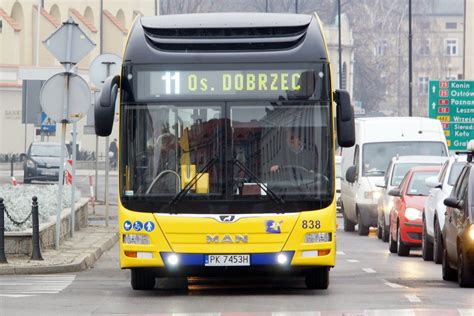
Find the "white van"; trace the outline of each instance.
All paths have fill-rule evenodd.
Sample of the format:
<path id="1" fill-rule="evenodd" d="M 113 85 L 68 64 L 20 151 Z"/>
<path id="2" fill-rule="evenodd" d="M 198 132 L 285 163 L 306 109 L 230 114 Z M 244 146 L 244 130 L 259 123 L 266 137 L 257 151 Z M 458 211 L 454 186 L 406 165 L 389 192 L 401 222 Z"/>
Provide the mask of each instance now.
<path id="1" fill-rule="evenodd" d="M 447 156 L 448 150 L 444 133 L 441 124 L 438 120 L 418 117 L 373 117 L 369 118 L 359 118 L 355 120 L 356 141 L 354 146 L 342 149 L 342 174 L 346 175 L 341 179 L 341 205 L 344 218 L 344 231 L 353 231 L 357 223 L 359 235 L 367 235 L 371 226 L 377 226 L 377 206 L 380 195 L 380 188 L 375 187 L 375 183 L 383 180 L 384 175 L 391 158 L 398 155 L 416 155 Z"/>

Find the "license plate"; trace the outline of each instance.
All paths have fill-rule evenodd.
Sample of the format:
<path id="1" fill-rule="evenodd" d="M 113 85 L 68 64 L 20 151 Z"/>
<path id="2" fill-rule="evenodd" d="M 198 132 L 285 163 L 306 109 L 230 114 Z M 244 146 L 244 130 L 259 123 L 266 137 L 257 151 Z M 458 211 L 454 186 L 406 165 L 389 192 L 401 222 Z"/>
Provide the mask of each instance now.
<path id="1" fill-rule="evenodd" d="M 206 255 L 205 262 L 205 266 L 250 266 L 250 255 Z"/>
<path id="2" fill-rule="evenodd" d="M 57 172 L 53 170 L 46 170 L 41 172 L 43 173 L 41 174 L 46 175 L 53 176 L 57 175 Z"/>

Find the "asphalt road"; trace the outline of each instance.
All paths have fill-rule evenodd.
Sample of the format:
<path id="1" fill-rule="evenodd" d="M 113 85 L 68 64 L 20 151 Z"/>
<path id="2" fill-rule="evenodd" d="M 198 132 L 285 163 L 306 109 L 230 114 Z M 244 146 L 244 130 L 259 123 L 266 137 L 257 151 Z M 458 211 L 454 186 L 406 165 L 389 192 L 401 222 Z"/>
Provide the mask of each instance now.
<path id="1" fill-rule="evenodd" d="M 130 286 L 130 271 L 119 269 L 117 245 L 97 262 L 93 269 L 74 274 L 43 276 L 0 276 L 0 315 L 26 315 L 110 314 L 209 315 L 348 315 L 414 315 L 413 310 L 418 315 L 474 315 L 474 289 L 460 289 L 456 283 L 442 281 L 440 265 L 423 261 L 420 252 L 414 252 L 410 257 L 404 258 L 388 253 L 388 244 L 380 242 L 376 237 L 361 237 L 354 233 L 346 233 L 340 228 L 337 235 L 338 246 L 337 265 L 331 272 L 330 286 L 328 290 L 306 290 L 302 279 L 273 280 L 269 279 L 190 279 L 188 290 L 182 280 L 161 280 L 152 292 L 133 291 Z"/>

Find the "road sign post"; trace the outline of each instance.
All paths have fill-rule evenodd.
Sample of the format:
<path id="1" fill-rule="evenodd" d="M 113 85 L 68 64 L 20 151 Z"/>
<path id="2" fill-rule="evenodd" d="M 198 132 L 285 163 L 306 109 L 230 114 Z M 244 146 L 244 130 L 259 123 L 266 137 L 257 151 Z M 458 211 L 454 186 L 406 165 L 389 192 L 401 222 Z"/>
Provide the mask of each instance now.
<path id="1" fill-rule="evenodd" d="M 444 81 L 436 80 L 430 80 L 429 85 L 429 94 L 428 117 L 440 120 L 442 124 L 446 137 L 449 149 L 452 150 L 465 150 L 469 140 L 474 139 L 474 81 L 460 80 L 448 80 Z"/>
<path id="2" fill-rule="evenodd" d="M 70 123 L 74 123 L 84 117 L 90 105 L 90 101 L 91 95 L 89 85 L 78 75 L 71 73 L 72 67 L 76 64 L 92 50 L 95 45 L 71 18 L 66 22 L 52 34 L 43 42 L 46 47 L 64 67 L 66 71 L 55 75 L 48 79 L 41 89 L 40 98 L 41 105 L 45 113 L 54 120 L 61 123 L 61 142 L 60 167 L 58 183 L 58 199 L 56 215 L 55 248 L 59 250 L 60 228 L 60 217 L 62 209 L 64 174 L 64 169 L 66 125 Z M 71 205 L 72 231 L 74 228 L 74 189 L 72 189 Z M 74 146 L 73 151 L 75 151 L 75 135 L 76 129 L 74 128 L 73 144 Z M 73 167 L 73 180 L 75 177 L 75 168 Z M 75 155 L 73 155 L 73 165 L 75 165 Z"/>

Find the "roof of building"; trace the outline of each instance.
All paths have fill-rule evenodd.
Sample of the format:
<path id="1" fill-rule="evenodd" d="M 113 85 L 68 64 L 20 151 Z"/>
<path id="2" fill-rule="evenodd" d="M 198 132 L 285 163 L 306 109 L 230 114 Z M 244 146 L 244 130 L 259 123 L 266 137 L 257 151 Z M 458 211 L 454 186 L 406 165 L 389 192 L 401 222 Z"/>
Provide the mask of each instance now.
<path id="1" fill-rule="evenodd" d="M 107 10 L 103 10 L 104 15 L 120 30 L 123 34 L 127 34 L 128 32 L 128 31 L 124 24 L 116 17 Z"/>
<path id="2" fill-rule="evenodd" d="M 43 8 L 42 7 L 40 11 L 42 16 L 46 18 L 55 28 L 59 27 L 60 23 L 61 22 L 57 21 L 55 17 L 50 14 Z M 34 10 L 37 10 L 37 5 L 33 5 Z"/>
<path id="3" fill-rule="evenodd" d="M 81 14 L 78 10 L 72 8 L 70 10 L 73 15 L 77 17 L 78 20 L 82 23 L 93 33 L 97 33 L 97 30 L 92 21 L 91 21 L 86 17 Z"/>
<path id="4" fill-rule="evenodd" d="M 7 14 L 4 10 L 0 8 L 0 17 L 2 18 L 12 27 L 15 32 L 20 31 L 21 31 L 21 28 L 14 18 L 13 18 Z"/>

